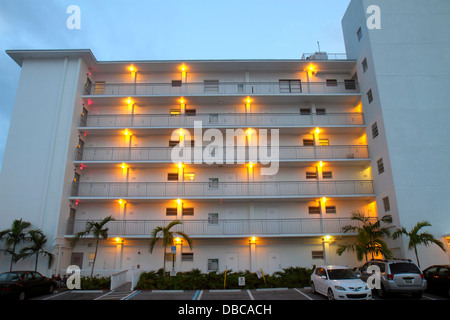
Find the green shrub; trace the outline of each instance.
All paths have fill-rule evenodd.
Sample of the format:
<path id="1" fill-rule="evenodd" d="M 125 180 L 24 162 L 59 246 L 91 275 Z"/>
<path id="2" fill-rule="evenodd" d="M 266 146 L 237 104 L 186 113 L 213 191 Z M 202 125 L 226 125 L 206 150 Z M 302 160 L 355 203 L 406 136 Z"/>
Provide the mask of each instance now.
<path id="1" fill-rule="evenodd" d="M 81 289 L 84 290 L 105 290 L 110 289 L 111 283 L 110 277 L 94 277 L 93 276 L 92 281 L 90 277 L 81 277 Z"/>
<path id="2" fill-rule="evenodd" d="M 224 286 L 225 272 L 217 273 L 218 272 L 201 273 L 199 269 L 194 269 L 188 272 L 179 272 L 174 276 L 170 276 L 168 271 L 163 278 L 163 270 L 143 272 L 140 277 L 136 289 L 184 290 L 205 289 L 255 289 L 260 288 L 291 287 L 301 287 L 308 286 L 310 282 L 310 276 L 313 270 L 311 269 L 296 267 L 290 267 L 285 269 L 281 272 L 277 272 L 272 275 L 265 275 L 264 278 L 258 278 L 256 274 L 247 270 L 244 272 L 234 272 L 226 276 L 225 288 Z M 245 286 L 238 286 L 238 277 L 245 277 Z"/>

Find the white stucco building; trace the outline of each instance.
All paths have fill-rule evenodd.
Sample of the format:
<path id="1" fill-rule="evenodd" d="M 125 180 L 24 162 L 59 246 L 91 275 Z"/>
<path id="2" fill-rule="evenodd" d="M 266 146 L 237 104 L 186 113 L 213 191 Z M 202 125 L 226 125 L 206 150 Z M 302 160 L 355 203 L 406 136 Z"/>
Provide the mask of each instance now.
<path id="1" fill-rule="evenodd" d="M 93 239 L 83 239 L 74 248 L 69 243 L 74 234 L 84 229 L 86 221 L 113 216 L 115 220 L 109 224 L 109 239 L 101 241 L 96 263 L 96 273 L 105 274 L 120 270 L 156 270 L 162 266 L 162 245 L 149 254 L 150 233 L 157 226 L 163 226 L 176 219 L 183 221 L 182 230 L 194 240 L 192 250 L 183 242 L 177 242 L 174 266 L 178 272 L 197 268 L 204 272 L 225 269 L 275 272 L 291 266 L 311 267 L 315 264 L 329 263 L 353 266 L 360 264 L 352 253 L 336 254 L 337 245 L 352 241 L 352 235 L 341 233 L 341 227 L 350 223 L 351 212 L 359 211 L 373 217 L 392 214 L 396 224 L 409 228 L 419 220 L 430 220 L 434 235 L 446 243 L 450 235 L 449 215 L 445 210 L 449 201 L 449 170 L 445 165 L 449 151 L 447 138 L 449 62 L 443 52 L 448 51 L 448 38 L 436 38 L 432 46 L 414 33 L 406 44 L 397 43 L 406 37 L 388 31 L 396 26 L 389 21 L 400 16 L 395 5 L 379 0 L 383 18 L 380 30 L 367 30 L 366 2 L 352 1 L 342 21 L 348 56 L 322 53 L 306 54 L 300 59 L 286 60 L 120 61 L 97 61 L 90 50 L 12 50 L 7 52 L 22 68 L 0 180 L 1 217 L 0 229 L 7 228 L 15 218 L 23 218 L 44 231 L 56 256 L 51 273 L 61 273 L 72 263 L 89 270 L 95 248 Z M 255 140 L 261 142 L 267 131 L 270 151 L 279 152 L 279 161 L 251 157 Z M 422 266 L 450 261 L 448 254 L 433 248 L 420 250 Z M 192 147 L 192 161 L 174 161 L 172 152 L 177 146 Z M 413 258 L 404 243 L 397 241 L 390 244 L 396 256 Z M 208 139 L 209 135 L 222 138 L 225 146 L 240 141 L 247 146 L 242 155 L 237 148 L 220 148 L 217 139 Z M 434 11 L 418 10 L 423 18 L 448 27 L 448 20 L 436 18 Z M 0 258 L 1 271 L 9 266 L 9 257 Z M 272 166 L 274 174 L 263 174 L 265 169 Z M 18 266 L 32 265 L 33 261 L 22 261 Z M 196 120 L 201 122 L 202 130 L 195 129 Z M 40 270 L 44 272 L 46 261 L 41 261 Z M 203 154 L 203 160 L 195 161 L 197 154 Z M 225 140 L 232 133 L 237 138 Z"/>

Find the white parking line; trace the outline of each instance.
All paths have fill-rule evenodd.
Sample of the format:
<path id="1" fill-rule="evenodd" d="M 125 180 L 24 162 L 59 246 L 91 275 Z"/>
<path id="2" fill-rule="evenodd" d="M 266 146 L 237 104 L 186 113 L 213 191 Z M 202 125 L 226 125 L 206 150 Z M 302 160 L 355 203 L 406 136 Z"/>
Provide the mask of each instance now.
<path id="1" fill-rule="evenodd" d="M 422 297 L 428 299 L 433 300 L 437 300 L 437 299 L 424 295 L 422 295 Z"/>
<path id="2" fill-rule="evenodd" d="M 64 292 L 53 295 L 50 296 L 43 299 L 41 300 L 46 300 L 51 299 L 58 296 L 66 294 L 71 291 L 64 291 Z"/>
<path id="3" fill-rule="evenodd" d="M 292 289 L 301 294 L 310 300 L 315 300 L 304 293 L 299 290 L 295 288 Z"/>
<path id="4" fill-rule="evenodd" d="M 247 292 L 251 300 L 255 300 L 253 296 L 250 291 L 251 290 L 247 290 Z"/>
<path id="5" fill-rule="evenodd" d="M 201 300 L 202 294 L 203 294 L 203 290 L 201 290 L 196 300 Z"/>

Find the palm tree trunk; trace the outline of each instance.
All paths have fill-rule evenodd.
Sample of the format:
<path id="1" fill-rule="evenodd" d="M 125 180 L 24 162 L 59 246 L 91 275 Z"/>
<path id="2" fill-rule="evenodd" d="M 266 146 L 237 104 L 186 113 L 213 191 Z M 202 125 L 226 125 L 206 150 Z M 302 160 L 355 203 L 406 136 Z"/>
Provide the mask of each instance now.
<path id="1" fill-rule="evenodd" d="M 35 269 L 34 271 L 37 272 L 38 261 L 39 253 L 38 251 L 36 254 Z"/>
<path id="2" fill-rule="evenodd" d="M 414 246 L 415 256 L 416 254 L 416 260 L 419 268 L 420 270 L 420 265 L 418 255 L 417 248 L 418 247 Z"/>
<path id="3" fill-rule="evenodd" d="M 166 264 L 166 246 L 164 246 L 164 254 L 163 269 L 163 277 L 165 276 Z"/>
<path id="4" fill-rule="evenodd" d="M 15 244 L 14 242 L 13 249 L 13 250 L 11 254 L 11 257 L 10 270 L 9 270 L 11 273 L 12 269 L 13 263 L 15 255 L 16 242 Z"/>
<path id="5" fill-rule="evenodd" d="M 95 250 L 93 262 L 91 272 L 90 281 L 92 282 L 93 273 L 96 259 L 98 247 L 99 239 L 99 237 L 97 237 L 96 244 L 96 248 Z"/>

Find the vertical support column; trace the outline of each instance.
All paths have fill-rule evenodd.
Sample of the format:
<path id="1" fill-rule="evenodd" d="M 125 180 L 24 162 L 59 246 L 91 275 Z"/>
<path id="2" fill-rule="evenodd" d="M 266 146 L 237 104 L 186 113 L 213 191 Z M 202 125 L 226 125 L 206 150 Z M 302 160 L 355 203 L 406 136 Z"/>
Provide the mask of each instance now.
<path id="1" fill-rule="evenodd" d="M 183 242 L 181 239 L 177 238 L 175 240 L 176 249 L 175 262 L 175 267 L 177 271 L 177 272 L 181 272 L 181 260 L 182 254 Z"/>
<path id="2" fill-rule="evenodd" d="M 187 69 L 185 65 L 183 64 L 181 67 L 181 74 L 182 90 L 180 90 L 184 93 L 186 93 L 188 92 L 187 83 Z"/>
<path id="3" fill-rule="evenodd" d="M 123 248 L 124 242 L 123 244 L 123 239 L 117 238 L 116 239 L 116 246 L 115 265 L 115 269 L 116 271 L 120 271 L 122 269 L 123 253 Z"/>
<path id="4" fill-rule="evenodd" d="M 250 270 L 251 272 L 255 272 L 257 267 L 256 254 L 256 239 L 257 238 L 253 237 L 249 239 L 249 243 L 250 259 Z"/>
<path id="5" fill-rule="evenodd" d="M 327 265 L 331 264 L 330 249 L 331 237 L 329 236 L 324 236 L 326 237 L 322 238 L 323 245 L 324 259 L 325 264 Z"/>
<path id="6" fill-rule="evenodd" d="M 186 111 L 186 106 L 184 98 L 181 98 L 180 101 L 180 115 L 183 115 L 181 116 L 185 115 Z"/>
<path id="7" fill-rule="evenodd" d="M 182 219 L 182 215 L 183 203 L 181 199 L 177 199 L 177 220 L 181 220 Z"/>

